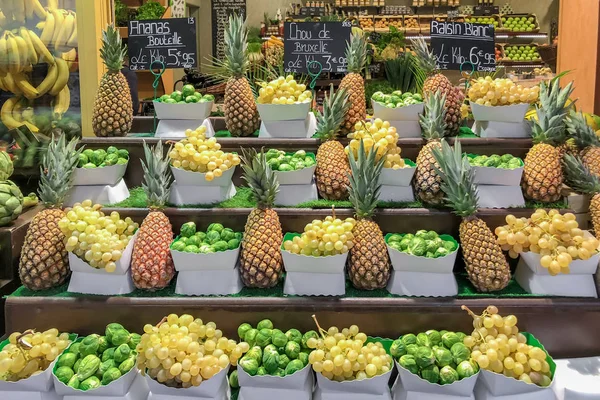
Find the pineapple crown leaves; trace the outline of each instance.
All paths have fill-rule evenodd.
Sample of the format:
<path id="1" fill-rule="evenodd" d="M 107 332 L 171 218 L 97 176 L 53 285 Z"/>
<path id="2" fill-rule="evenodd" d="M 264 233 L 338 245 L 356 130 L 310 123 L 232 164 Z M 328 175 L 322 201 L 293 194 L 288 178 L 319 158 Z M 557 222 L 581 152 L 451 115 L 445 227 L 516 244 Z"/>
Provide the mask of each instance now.
<path id="1" fill-rule="evenodd" d="M 534 144 L 545 143 L 555 146 L 559 146 L 565 142 L 566 138 L 566 119 L 574 103 L 567 104 L 574 89 L 572 81 L 564 88 L 560 88 L 560 79 L 551 81 L 548 85 L 545 81 L 540 84 L 540 96 L 539 105 L 536 106 L 537 120 L 531 120 L 532 137 Z"/>
<path id="2" fill-rule="evenodd" d="M 461 217 L 468 217 L 473 215 L 477 212 L 478 204 L 478 199 L 477 188 L 475 182 L 475 172 L 471 167 L 467 157 L 463 155 L 460 141 L 455 141 L 454 149 L 443 139 L 440 148 L 433 148 L 432 153 L 440 167 L 433 165 L 442 180 L 441 188 L 446 195 L 445 199 L 455 214 Z"/>
<path id="3" fill-rule="evenodd" d="M 346 51 L 345 55 L 346 55 L 348 65 L 347 68 L 349 73 L 356 73 L 360 74 L 365 67 L 366 63 L 367 55 L 367 40 L 364 34 L 356 32 L 352 34 L 349 42 L 347 42 Z"/>
<path id="4" fill-rule="evenodd" d="M 367 153 L 365 149 L 363 140 L 361 139 L 356 160 L 351 151 L 348 156 L 351 169 L 351 173 L 349 176 L 350 184 L 349 189 L 349 198 L 355 209 L 357 218 L 369 218 L 373 216 L 379 197 L 382 186 L 379 179 L 385 160 L 385 155 L 377 159 L 377 152 L 373 150 Z"/>
<path id="5" fill-rule="evenodd" d="M 446 107 L 445 108 L 446 100 L 446 95 L 441 93 L 439 90 L 434 93 L 429 93 L 426 97 L 424 106 L 425 108 L 425 112 L 419 116 L 423 137 L 429 141 L 443 138 L 445 134 L 447 126 L 445 119 Z"/>
<path id="6" fill-rule="evenodd" d="M 424 70 L 427 75 L 434 73 L 437 69 L 436 62 L 436 58 L 433 52 L 430 52 L 427 44 L 422 36 L 415 38 L 411 38 L 411 44 L 413 49 L 417 55 L 418 65 Z"/>
<path id="7" fill-rule="evenodd" d="M 566 182 L 571 188 L 580 193 L 587 194 L 592 194 L 600 193 L 600 177 L 592 173 L 583 163 L 579 158 L 569 154 L 565 154 L 562 161 Z"/>
<path id="8" fill-rule="evenodd" d="M 317 115 L 317 129 L 316 136 L 322 141 L 335 140 L 341 125 L 344 121 L 345 117 L 351 106 L 346 88 L 341 88 L 336 92 L 331 84 L 329 95 L 325 95 L 323 103 L 323 111 Z"/>
<path id="9" fill-rule="evenodd" d="M 223 66 L 226 73 L 227 71 L 231 77 L 238 78 L 243 77 L 248 69 L 249 63 L 247 55 L 247 39 L 248 33 L 245 21 L 242 16 L 234 13 L 229 18 L 229 23 L 225 30 L 225 58 L 223 62 Z"/>
<path id="10" fill-rule="evenodd" d="M 581 149 L 592 146 L 600 146 L 600 141 L 592 128 L 588 123 L 583 113 L 578 113 L 572 110 L 566 121 L 567 130 L 570 135 L 575 141 L 576 145 Z"/>
<path id="11" fill-rule="evenodd" d="M 274 172 L 268 163 L 263 149 L 259 154 L 253 149 L 246 150 L 242 148 L 242 168 L 244 172 L 243 178 L 247 183 L 251 190 L 259 208 L 271 208 L 274 204 L 276 195 L 279 191 L 279 183 Z"/>
<path id="12" fill-rule="evenodd" d="M 100 55 L 109 72 L 115 73 L 120 71 L 123 66 L 123 61 L 127 53 L 127 46 L 123 44 L 118 29 L 111 23 L 102 34 L 102 46 L 100 50 Z"/>
<path id="13" fill-rule="evenodd" d="M 160 141 L 152 148 L 144 141 L 143 145 L 145 157 L 145 162 L 140 159 L 144 173 L 142 185 L 143 189 L 147 197 L 147 202 L 150 209 L 163 209 L 169 198 L 172 184 L 172 177 L 169 165 L 169 157 L 164 154 L 162 141 Z"/>
<path id="14" fill-rule="evenodd" d="M 78 139 L 74 138 L 68 144 L 63 133 L 56 141 L 53 134 L 53 136 L 43 157 L 40 169 L 40 183 L 38 193 L 40 199 L 45 206 L 50 207 L 62 207 L 68 193 L 72 187 L 73 183 L 75 169 L 79 161 L 79 155 L 83 152 L 83 147 L 77 149 Z"/>

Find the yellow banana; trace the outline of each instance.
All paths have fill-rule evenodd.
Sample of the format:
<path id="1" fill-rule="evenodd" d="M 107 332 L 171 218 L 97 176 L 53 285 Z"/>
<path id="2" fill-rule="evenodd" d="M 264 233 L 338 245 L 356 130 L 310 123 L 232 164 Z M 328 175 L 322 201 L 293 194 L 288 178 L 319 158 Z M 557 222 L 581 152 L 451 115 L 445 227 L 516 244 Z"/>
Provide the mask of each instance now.
<path id="1" fill-rule="evenodd" d="M 75 13 L 73 13 L 73 29 L 71 34 L 67 42 L 66 46 L 75 49 L 78 45 L 77 21 L 77 17 Z"/>
<path id="2" fill-rule="evenodd" d="M 8 51 L 6 36 L 7 36 L 6 32 L 1 35 L 0 40 L 0 71 L 1 71 L 5 73 L 8 71 L 8 56 L 7 49 Z"/>
<path id="3" fill-rule="evenodd" d="M 38 31 L 43 31 L 45 24 L 46 23 L 45 20 L 43 21 L 41 21 L 36 24 L 36 29 L 40 30 Z"/>
<path id="4" fill-rule="evenodd" d="M 47 13 L 46 11 L 41 4 L 39 0 L 29 0 L 33 9 L 33 10 L 37 17 L 43 20 L 45 20 Z"/>
<path id="5" fill-rule="evenodd" d="M 36 89 L 40 97 L 47 93 L 52 87 L 55 83 L 58 75 L 58 67 L 56 63 L 49 66 L 48 72 L 46 76 L 42 82 L 38 85 Z"/>
<path id="6" fill-rule="evenodd" d="M 21 111 L 23 107 L 21 99 L 18 99 L 14 105 L 12 109 L 12 115 L 15 120 L 22 124 L 23 119 Z"/>
<path id="7" fill-rule="evenodd" d="M 69 76 L 69 68 L 67 62 L 61 58 L 56 57 L 55 59 L 57 66 L 57 78 L 54 84 L 50 90 L 49 93 L 54 96 L 57 96 L 58 94 L 67 84 Z"/>
<path id="8" fill-rule="evenodd" d="M 22 0 L 15 0 L 14 2 L 13 17 L 15 21 L 22 24 L 25 23 L 26 12 L 25 9 L 25 2 Z"/>
<path id="9" fill-rule="evenodd" d="M 21 68 L 21 64 L 19 52 L 19 48 L 16 40 L 15 39 L 13 33 L 9 32 L 7 37 L 8 71 L 12 73 L 16 73 L 20 72 Z"/>
<path id="10" fill-rule="evenodd" d="M 33 86 L 31 84 L 25 75 L 21 73 L 16 74 L 12 74 L 16 85 L 20 88 L 24 95 L 28 99 L 34 99 L 39 97 L 40 95 L 37 89 Z"/>
<path id="11" fill-rule="evenodd" d="M 43 44 L 47 46 L 51 44 L 55 28 L 55 19 L 53 14 L 49 12 L 48 11 L 46 18 L 45 24 L 41 34 L 40 39 L 42 40 Z"/>
<path id="12" fill-rule="evenodd" d="M 17 34 L 13 37 L 18 46 L 20 65 L 19 70 L 22 71 L 31 64 L 30 61 L 30 57 L 31 57 L 27 43 L 24 38 Z"/>
<path id="13" fill-rule="evenodd" d="M 7 91 L 8 91 L 8 90 L 5 85 L 3 79 L 4 76 L 0 76 L 0 90 Z"/>
<path id="14" fill-rule="evenodd" d="M 29 130 L 33 133 L 37 133 L 39 132 L 39 128 L 31 123 L 27 121 L 23 121 L 22 123 L 29 128 Z"/>
<path id="15" fill-rule="evenodd" d="M 51 53 L 41 39 L 40 39 L 35 32 L 30 30 L 29 32 L 29 36 L 35 49 L 39 55 L 38 63 L 40 61 L 43 56 L 44 61 L 52 65 L 55 64 L 55 60 Z"/>
<path id="16" fill-rule="evenodd" d="M 22 95 L 22 93 L 21 89 L 17 86 L 11 73 L 7 73 L 5 77 L 3 78 L 6 88 L 12 93 L 18 95 Z"/>
<path id="17" fill-rule="evenodd" d="M 67 13 L 69 14 L 65 17 L 61 28 L 59 31 L 55 45 L 55 47 L 60 51 L 65 51 L 64 47 L 65 47 L 73 32 L 74 28 L 74 17 L 71 13 Z"/>
<path id="18" fill-rule="evenodd" d="M 34 65 L 38 63 L 38 55 L 34 48 L 33 44 L 29 35 L 29 31 L 26 27 L 21 27 L 20 30 L 20 35 L 25 41 L 28 49 L 29 55 L 29 62 Z"/>
<path id="19" fill-rule="evenodd" d="M 13 115 L 13 110 L 16 105 L 19 101 L 19 97 L 12 97 L 5 101 L 5 102 L 0 110 L 0 118 L 4 124 L 8 129 L 12 129 L 17 128 L 22 125 L 22 124 L 15 119 Z"/>
<path id="20" fill-rule="evenodd" d="M 55 99 L 54 107 L 53 111 L 60 117 L 68 111 L 70 104 L 70 90 L 66 85 L 58 94 Z"/>
<path id="21" fill-rule="evenodd" d="M 63 10 L 55 9 L 51 11 L 51 12 L 54 17 L 55 25 L 53 32 L 52 38 L 52 42 L 56 48 L 57 42 L 58 36 L 60 32 L 64 27 L 64 19 Z"/>
<path id="22" fill-rule="evenodd" d="M 58 0 L 48 0 L 47 7 L 50 11 L 58 9 Z"/>

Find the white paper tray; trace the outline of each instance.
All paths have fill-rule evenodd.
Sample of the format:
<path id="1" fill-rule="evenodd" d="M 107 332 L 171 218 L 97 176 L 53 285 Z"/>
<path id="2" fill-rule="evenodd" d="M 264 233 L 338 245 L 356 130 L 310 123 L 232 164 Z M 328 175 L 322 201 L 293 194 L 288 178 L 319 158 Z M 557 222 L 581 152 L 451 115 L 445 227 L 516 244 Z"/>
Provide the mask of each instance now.
<path id="1" fill-rule="evenodd" d="M 383 168 L 379 179 L 379 183 L 383 185 L 392 186 L 409 187 L 411 186 L 411 182 L 416 171 L 416 167 L 407 168 L 399 169 L 395 170 L 391 168 Z"/>
<path id="2" fill-rule="evenodd" d="M 333 256 L 321 257 L 317 257 L 297 255 L 282 249 L 282 255 L 286 272 L 284 288 L 284 293 L 291 295 L 320 296 L 340 296 L 345 294 L 345 266 L 348 254 L 342 254 Z"/>
<path id="3" fill-rule="evenodd" d="M 160 120 L 156 129 L 155 137 L 166 139 L 181 139 L 186 137 L 185 132 L 188 128 L 194 130 L 201 126 L 207 127 L 205 134 L 207 138 L 215 136 L 215 132 L 210 119 L 189 120 Z"/>
<path id="4" fill-rule="evenodd" d="M 262 121 L 265 122 L 290 121 L 305 120 L 307 117 L 310 110 L 311 103 L 309 102 L 304 103 L 287 105 L 289 104 L 258 104 L 256 105 Z"/>
<path id="5" fill-rule="evenodd" d="M 92 399 L 97 400 L 148 400 L 149 390 L 142 376 L 136 373 L 133 383 L 132 383 L 128 392 L 122 395 L 104 395 L 90 394 L 95 391 L 89 391 L 83 392 L 79 391 L 71 395 L 66 395 L 63 397 L 59 397 L 63 400 L 88 400 Z"/>
<path id="6" fill-rule="evenodd" d="M 407 296 L 443 297 L 456 296 L 458 293 L 458 287 L 455 276 L 452 272 L 448 273 L 436 273 L 414 272 L 399 271 L 393 270 L 389 281 L 387 287 L 388 292 L 396 295 Z M 427 282 L 426 286 L 422 282 Z"/>
<path id="7" fill-rule="evenodd" d="M 485 106 L 472 102 L 471 105 L 473 116 L 476 121 L 485 121 L 508 122 L 522 122 L 530 106 L 528 103 L 505 106 Z"/>
<path id="8" fill-rule="evenodd" d="M 588 358 L 583 358 L 556 360 L 555 383 L 553 387 L 554 392 L 558 400 L 596 400 L 600 399 L 600 357 L 592 357 Z"/>
<path id="9" fill-rule="evenodd" d="M 534 384 L 528 384 L 513 378 L 509 378 L 493 372 L 485 370 L 481 370 L 479 374 L 480 378 L 475 388 L 475 396 L 476 400 L 552 400 L 556 400 L 552 388 L 553 382 L 551 386 L 547 388 L 541 388 Z"/>
<path id="10" fill-rule="evenodd" d="M 475 400 L 474 393 L 470 396 L 465 397 L 459 396 L 455 396 L 443 394 L 442 395 L 438 394 L 426 393 L 410 391 L 405 390 L 400 384 L 393 392 L 393 400 Z"/>
<path id="11" fill-rule="evenodd" d="M 516 208 L 525 206 L 525 200 L 520 186 L 504 186 L 484 185 L 480 185 L 477 187 L 478 193 L 478 204 L 479 208 Z"/>
<path id="12" fill-rule="evenodd" d="M 15 382 L 0 381 L 0 398 L 5 399 L 3 396 L 9 396 L 8 399 L 23 400 L 28 400 L 29 396 L 40 396 L 44 393 L 53 393 L 53 376 L 52 371 L 55 365 L 56 360 L 41 374 Z M 25 397 L 17 397 L 17 395 L 27 396 Z M 43 397 L 36 397 L 41 399 Z"/>
<path id="13" fill-rule="evenodd" d="M 392 369 L 385 374 L 360 381 L 350 381 L 338 382 L 329 380 L 324 377 L 320 373 L 316 373 L 317 381 L 317 386 L 314 395 L 314 400 L 391 400 L 392 396 L 388 385 L 391 375 Z"/>
<path id="14" fill-rule="evenodd" d="M 78 168 L 74 170 L 73 186 L 88 186 L 92 185 L 111 186 L 115 186 L 123 177 L 126 171 L 128 164 L 121 165 L 117 165 L 95 168 L 94 169 Z"/>
<path id="15" fill-rule="evenodd" d="M 315 165 L 300 170 L 292 171 L 273 171 L 280 185 L 309 185 L 313 182 L 314 174 L 316 167 L 316 163 Z"/>
<path id="16" fill-rule="evenodd" d="M 182 295 L 195 296 L 218 295 L 227 295 L 239 293 L 243 289 L 243 284 L 240 276 L 239 271 L 236 267 L 235 269 L 212 270 L 188 271 L 182 271 L 178 273 L 175 292 Z"/>
<path id="17" fill-rule="evenodd" d="M 210 204 L 221 202 L 230 198 L 236 194 L 236 189 L 231 181 L 228 187 L 214 186 L 191 186 L 179 185 L 175 181 L 171 188 L 169 203 L 177 205 Z"/>
<path id="18" fill-rule="evenodd" d="M 600 259 L 600 253 L 597 253 L 587 260 L 573 260 L 570 266 L 570 275 L 592 275 L 596 273 Z M 535 274 L 540 275 L 550 276 L 549 270 L 541 266 L 540 260 L 543 257 L 539 254 L 531 252 L 523 252 L 519 255 L 525 263 Z M 589 232 L 585 232 L 585 236 L 590 236 Z"/>
<path id="19" fill-rule="evenodd" d="M 231 168 L 224 172 L 221 177 L 215 178 L 210 182 L 205 179 L 205 173 L 190 171 L 185 170 L 171 166 L 171 170 L 173 174 L 175 182 L 179 185 L 184 186 L 211 186 L 228 187 L 231 183 L 235 170 L 235 167 Z M 203 190 L 202 188 L 197 190 Z"/>
<path id="20" fill-rule="evenodd" d="M 4 391 L 0 390 L 0 398 L 3 400 L 64 400 L 55 391 L 41 392 L 15 391 Z"/>
<path id="21" fill-rule="evenodd" d="M 393 108 L 393 109 L 386 107 L 380 103 L 372 100 L 372 104 L 374 112 L 374 118 L 379 118 L 385 121 L 419 121 L 419 115 L 424 112 L 424 104 L 422 103 L 412 105 L 399 108 Z"/>
<path id="22" fill-rule="evenodd" d="M 144 379 L 151 393 L 149 399 L 162 400 L 178 399 L 179 400 L 205 399 L 224 400 L 227 393 L 227 373 L 230 368 L 225 368 L 211 378 L 202 382 L 199 386 L 187 388 L 171 388 L 163 385 L 146 375 Z"/>
<path id="23" fill-rule="evenodd" d="M 399 251 L 387 245 L 393 269 L 397 271 L 421 273 L 428 273 L 427 277 L 432 275 L 429 274 L 452 274 L 458 252 L 458 249 L 444 257 L 434 258 L 421 257 Z"/>
<path id="24" fill-rule="evenodd" d="M 263 121 L 261 124 L 259 134 L 259 138 L 310 138 L 315 134 L 317 126 L 316 118 L 313 113 L 309 113 L 307 118 L 303 120 L 275 121 Z"/>
<path id="25" fill-rule="evenodd" d="M 521 183 L 521 179 L 524 167 L 513 169 L 507 169 L 487 167 L 471 166 L 475 173 L 475 183 L 479 185 L 509 186 L 519 186 Z"/>
<path id="26" fill-rule="evenodd" d="M 312 391 L 314 383 L 314 378 L 312 369 L 310 365 L 293 374 L 285 377 L 271 376 L 249 376 L 241 367 L 237 367 L 240 388 L 239 397 L 240 400 L 288 399 L 291 400 L 310 400 L 312 396 Z"/>
<path id="27" fill-rule="evenodd" d="M 547 295 L 571 297 L 585 297 L 598 298 L 593 275 L 578 275 L 572 274 L 566 275 L 560 274 L 556 276 L 535 274 L 526 264 L 524 260 L 520 259 L 514 276 L 519 285 L 529 293 L 543 295 Z"/>
<path id="28" fill-rule="evenodd" d="M 528 123 L 524 121 L 522 122 L 498 122 L 492 121 L 488 122 L 482 121 L 476 121 L 474 124 L 472 129 L 474 133 L 482 138 L 531 138 L 531 129 Z"/>
<path id="29" fill-rule="evenodd" d="M 170 249 L 176 271 L 187 271 L 191 272 L 221 270 L 230 270 L 235 269 L 237 262 L 241 246 L 236 249 L 230 250 L 206 254 L 187 253 Z"/>
<path id="30" fill-rule="evenodd" d="M 395 393 L 397 389 L 403 388 L 405 391 L 421 393 L 425 395 L 433 394 L 438 395 L 444 395 L 450 398 L 455 397 L 464 398 L 468 398 L 472 397 L 479 373 L 471 377 L 457 381 L 451 384 L 445 385 L 433 384 L 410 372 L 396 362 L 395 363 L 399 374 L 395 384 L 392 390 Z"/>
<path id="31" fill-rule="evenodd" d="M 157 118 L 161 120 L 203 120 L 209 117 L 215 102 L 193 103 L 172 104 L 154 101 L 153 102 Z"/>
<path id="32" fill-rule="evenodd" d="M 53 374 L 53 378 L 56 392 L 61 396 L 69 397 L 72 400 L 90 398 L 98 399 L 100 397 L 117 397 L 119 398 L 129 393 L 134 381 L 139 374 L 137 367 L 134 367 L 127 373 L 116 380 L 105 386 L 101 386 L 95 389 L 84 391 L 71 388 L 60 381 Z"/>
<path id="33" fill-rule="evenodd" d="M 276 205 L 287 206 L 294 206 L 306 202 L 316 200 L 318 199 L 318 191 L 315 183 L 313 181 L 312 183 L 300 185 L 280 185 L 279 191 L 276 195 L 275 202 Z"/>
<path id="34" fill-rule="evenodd" d="M 120 202 L 128 198 L 130 194 L 124 179 L 121 179 L 115 186 L 103 185 L 73 186 L 69 192 L 65 206 L 72 206 L 76 203 L 80 203 L 89 199 L 95 204 L 112 204 Z"/>
<path id="35" fill-rule="evenodd" d="M 389 120 L 390 126 L 396 128 L 397 131 L 400 138 L 422 138 L 422 132 L 421 127 L 419 121 L 401 121 Z"/>
<path id="36" fill-rule="evenodd" d="M 412 186 L 398 186 L 382 185 L 381 188 L 379 198 L 380 201 L 397 202 L 411 202 L 415 200 Z"/>

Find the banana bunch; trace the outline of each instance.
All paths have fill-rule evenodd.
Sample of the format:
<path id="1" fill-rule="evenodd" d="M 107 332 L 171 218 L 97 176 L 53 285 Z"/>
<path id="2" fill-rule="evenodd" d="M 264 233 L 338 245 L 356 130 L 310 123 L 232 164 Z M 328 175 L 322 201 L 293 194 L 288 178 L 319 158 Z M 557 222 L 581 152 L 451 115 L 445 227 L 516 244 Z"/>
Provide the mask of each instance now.
<path id="1" fill-rule="evenodd" d="M 38 98 L 48 93 L 53 96 L 57 96 L 66 88 L 70 73 L 68 62 L 62 57 L 51 57 L 52 63 L 49 63 L 48 74 L 37 87 L 32 85 L 28 74 L 24 72 L 6 72 L 4 77 L 0 77 L 0 89 L 11 92 L 16 95 L 21 95 L 30 100 Z"/>
<path id="2" fill-rule="evenodd" d="M 45 45 L 54 47 L 58 52 L 66 52 L 77 47 L 78 43 L 77 26 L 76 14 L 74 11 L 61 9 L 48 9 L 45 20 L 39 22 L 36 27 L 41 30 L 40 38 Z M 40 1 L 38 0 L 30 0 L 33 1 Z"/>
<path id="3" fill-rule="evenodd" d="M 34 133 L 38 133 L 39 129 L 35 126 L 33 109 L 28 106 L 28 100 L 21 96 L 14 96 L 5 101 L 0 111 L 0 118 L 2 122 L 9 130 L 17 128 L 25 125 Z"/>

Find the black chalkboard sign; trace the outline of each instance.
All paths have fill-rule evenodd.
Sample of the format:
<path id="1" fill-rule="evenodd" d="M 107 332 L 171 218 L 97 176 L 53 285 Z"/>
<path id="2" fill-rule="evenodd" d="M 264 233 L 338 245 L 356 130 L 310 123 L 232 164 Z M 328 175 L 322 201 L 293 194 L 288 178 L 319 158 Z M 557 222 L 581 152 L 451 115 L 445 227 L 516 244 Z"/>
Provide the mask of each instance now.
<path id="1" fill-rule="evenodd" d="M 235 13 L 240 15 L 245 18 L 246 14 L 246 0 L 212 0 L 212 23 L 213 57 L 220 60 L 224 59 L 225 45 L 225 30 L 228 24 L 229 18 L 230 15 Z"/>
<path id="2" fill-rule="evenodd" d="M 152 63 L 157 60 L 163 62 L 167 69 L 182 68 L 191 68 L 197 66 L 197 47 L 196 24 L 195 18 L 181 18 L 150 20 L 130 21 L 128 27 L 128 52 L 131 70 L 149 70 Z"/>
<path id="3" fill-rule="evenodd" d="M 496 69 L 494 25 L 490 25 L 452 22 L 445 22 L 431 21 L 431 46 L 436 59 L 437 67 L 443 70 L 459 70 L 462 63 L 472 63 L 476 71 L 495 71 Z M 468 65 L 463 68 L 466 71 L 470 71 L 471 67 Z"/>
<path id="4" fill-rule="evenodd" d="M 476 16 L 488 16 L 496 14 L 499 14 L 499 6 L 491 6 L 487 5 L 489 6 L 475 6 L 474 9 L 473 15 Z"/>
<path id="5" fill-rule="evenodd" d="M 284 67 L 286 72 L 307 73 L 309 62 L 314 61 L 321 63 L 323 72 L 347 72 L 347 62 L 345 56 L 346 45 L 350 41 L 351 29 L 351 22 L 286 22 L 284 38 Z M 318 68 L 311 66 L 311 72 L 318 72 Z"/>

